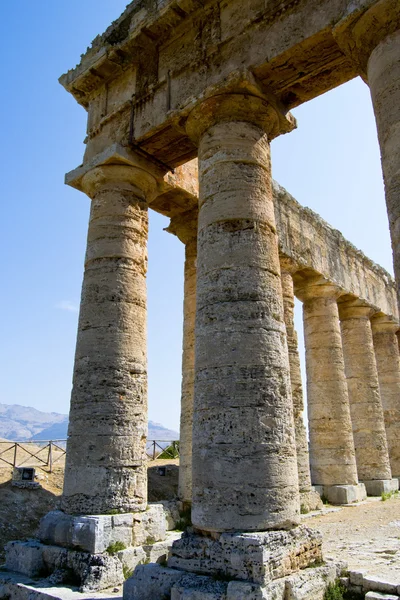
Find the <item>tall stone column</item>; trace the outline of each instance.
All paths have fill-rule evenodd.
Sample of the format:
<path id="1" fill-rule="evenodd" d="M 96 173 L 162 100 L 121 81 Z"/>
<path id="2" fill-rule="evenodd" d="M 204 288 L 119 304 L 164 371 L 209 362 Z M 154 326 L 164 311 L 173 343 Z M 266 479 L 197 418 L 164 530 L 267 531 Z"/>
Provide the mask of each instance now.
<path id="1" fill-rule="evenodd" d="M 378 372 L 379 385 L 384 417 L 391 469 L 393 475 L 396 479 L 400 477 L 400 438 L 399 434 L 400 412 L 400 362 L 398 341 L 396 333 L 399 328 L 399 324 L 394 322 L 384 315 L 373 316 L 371 321 L 372 325 L 373 341 Z"/>
<path id="2" fill-rule="evenodd" d="M 378 376 L 373 345 L 370 318 L 374 310 L 367 306 L 357 306 L 351 301 L 339 305 L 346 378 L 348 387 L 352 425 L 358 474 L 359 479 L 365 484 L 368 495 L 379 495 L 384 491 L 391 489 L 391 474 L 382 407 L 379 388 Z"/>
<path id="3" fill-rule="evenodd" d="M 271 184 L 270 149 L 268 135 L 281 127 L 277 112 L 263 98 L 239 92 L 222 94 L 202 102 L 189 116 L 187 129 L 191 138 L 198 144 L 200 193 L 199 204 L 194 421 L 193 426 L 193 488 L 192 521 L 197 530 L 211 532 L 234 531 L 252 531 L 289 528 L 299 522 L 299 496 L 293 414 L 277 240 Z M 282 126 L 291 129 L 293 124 L 282 114 Z"/>
<path id="4" fill-rule="evenodd" d="M 294 324 L 294 308 L 295 304 L 293 278 L 292 273 L 295 268 L 287 259 L 281 257 L 280 259 L 285 323 L 286 329 L 289 357 L 291 388 L 293 403 L 298 471 L 301 508 L 307 512 L 315 509 L 321 506 L 321 499 L 318 493 L 312 489 L 309 456 L 307 433 L 304 423 L 304 408 L 303 391 L 297 333 Z"/>
<path id="5" fill-rule="evenodd" d="M 180 437 L 179 484 L 178 491 L 179 498 L 185 503 L 191 503 L 192 499 L 192 440 L 193 418 L 194 382 L 195 356 L 195 326 L 196 304 L 197 253 L 197 238 L 198 208 L 189 212 L 172 218 L 167 231 L 176 235 L 185 245 L 184 287 L 183 330 L 182 375 L 181 400 Z"/>
<path id="6" fill-rule="evenodd" d="M 133 166 L 105 165 L 94 168 L 83 177 L 81 187 L 92 199 L 75 360 L 62 509 L 69 514 L 105 514 L 116 511 L 129 512 L 145 510 L 147 505 L 147 477 L 146 454 L 147 417 L 146 290 L 148 215 L 146 198 L 156 185 L 156 180 L 149 172 Z"/>
<path id="7" fill-rule="evenodd" d="M 365 495 L 365 488 L 358 481 L 348 394 L 345 373 L 341 335 L 337 301 L 340 292 L 335 286 L 316 278 L 299 284 L 296 288 L 296 294 L 303 302 L 304 331 L 306 354 L 307 388 L 311 471 L 312 483 L 317 486 L 330 502 L 340 504 L 361 500 Z"/>
<path id="8" fill-rule="evenodd" d="M 338 24 L 335 34 L 339 44 L 358 67 L 359 73 L 369 85 L 374 109 L 381 152 L 381 157 L 394 261 L 394 269 L 397 285 L 399 305 L 400 305 L 400 139 L 400 5 L 398 0 L 380 0 L 360 15 L 358 19 L 346 20 Z"/>

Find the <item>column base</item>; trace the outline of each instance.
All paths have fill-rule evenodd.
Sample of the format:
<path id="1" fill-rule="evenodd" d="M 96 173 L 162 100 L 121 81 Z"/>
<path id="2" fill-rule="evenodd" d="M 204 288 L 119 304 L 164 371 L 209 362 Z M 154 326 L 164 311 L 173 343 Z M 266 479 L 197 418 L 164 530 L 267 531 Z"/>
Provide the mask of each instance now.
<path id="1" fill-rule="evenodd" d="M 193 534 L 186 534 L 173 545 L 167 567 L 152 564 L 139 566 L 132 577 L 125 582 L 123 596 L 124 600 L 217 600 L 259 600 L 266 599 L 283 600 L 289 597 L 301 600 L 322 600 L 327 586 L 340 576 L 347 565 L 322 561 L 321 536 L 317 531 L 301 526 L 289 531 L 275 531 L 251 533 L 222 533 L 217 539 Z"/>
<path id="2" fill-rule="evenodd" d="M 5 569 L 9 579 L 11 574 L 17 574 L 32 578 L 45 578 L 44 587 L 60 584 L 77 586 L 80 592 L 97 591 L 122 584 L 138 565 L 153 562 L 167 562 L 172 544 L 182 534 L 175 532 L 167 534 L 167 519 L 162 505 L 154 504 L 141 513 L 131 513 L 115 515 L 95 515 L 73 516 L 57 511 L 50 512 L 41 521 L 38 533 L 39 540 L 9 542 L 5 547 L 6 555 Z M 0 580 L 5 576 L 2 572 Z"/>
<path id="3" fill-rule="evenodd" d="M 319 510 L 323 507 L 323 503 L 320 495 L 313 487 L 308 491 L 304 491 L 300 492 L 300 510 L 301 514 L 306 514 L 312 511 Z"/>
<path id="4" fill-rule="evenodd" d="M 359 483 L 354 485 L 331 485 L 327 486 L 317 485 L 314 486 L 315 490 L 321 495 L 321 498 L 325 498 L 330 504 L 341 505 L 351 504 L 365 500 L 367 495 L 364 483 Z"/>
<path id="5" fill-rule="evenodd" d="M 381 495 L 397 491 L 399 488 L 399 480 L 394 478 L 389 480 L 375 480 L 363 481 L 367 492 L 367 496 L 381 496 Z"/>

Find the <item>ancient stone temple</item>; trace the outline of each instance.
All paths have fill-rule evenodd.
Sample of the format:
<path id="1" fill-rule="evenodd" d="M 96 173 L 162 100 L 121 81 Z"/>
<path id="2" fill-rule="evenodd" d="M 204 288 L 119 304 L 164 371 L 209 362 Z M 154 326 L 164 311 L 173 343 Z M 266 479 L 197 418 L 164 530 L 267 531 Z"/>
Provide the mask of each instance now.
<path id="1" fill-rule="evenodd" d="M 300 513 L 320 507 L 322 495 L 335 504 L 348 504 L 398 488 L 400 441 L 396 431 L 400 410 L 400 361 L 396 333 L 400 326 L 395 282 L 313 212 L 303 208 L 271 178 L 270 141 L 297 127 L 289 110 L 359 75 L 370 86 L 380 143 L 396 276 L 400 282 L 400 6 L 397 0 L 223 0 L 139 0 L 130 3 L 121 17 L 93 42 L 78 66 L 61 77 L 61 83 L 89 113 L 84 163 L 66 176 L 66 183 L 89 195 L 91 208 L 75 363 L 62 509 L 44 517 L 37 542 L 9 544 L 6 567 L 27 576 L 52 573 L 54 582 L 64 582 L 71 571 L 83 591 L 103 589 L 124 582 L 124 600 L 195 600 L 322 599 L 327 584 L 339 577 L 341 566 L 322 562 L 321 536 L 300 523 Z M 173 506 L 147 504 L 146 436 L 147 418 L 146 289 L 148 215 L 150 208 L 170 218 L 169 231 L 185 244 L 185 284 L 179 501 Z M 303 302 L 307 375 L 308 441 L 303 416 L 305 402 L 293 314 L 295 296 Z M 192 524 L 182 537 L 169 534 L 179 511 L 190 507 Z M 4 584 L 11 598 L 24 596 L 24 584 L 11 577 Z"/>

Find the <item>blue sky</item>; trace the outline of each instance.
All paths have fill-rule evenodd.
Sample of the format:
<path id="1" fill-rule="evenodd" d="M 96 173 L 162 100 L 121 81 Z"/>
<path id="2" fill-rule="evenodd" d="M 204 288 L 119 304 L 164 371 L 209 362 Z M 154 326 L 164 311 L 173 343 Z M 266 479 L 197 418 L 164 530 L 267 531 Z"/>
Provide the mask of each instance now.
<path id="1" fill-rule="evenodd" d="M 76 64 L 91 40 L 122 12 L 127 2 L 118 0 L 44 0 L 34 3 L 29 0 L 16 1 L 0 5 L 1 78 L 3 91 L 0 97 L 2 190 L 1 249 L 2 291 L 0 298 L 1 329 L 0 358 L 3 372 L 0 403 L 26 405 L 47 411 L 68 412 L 89 206 L 89 200 L 82 194 L 63 185 L 64 174 L 82 162 L 87 114 L 58 83 L 58 77 Z M 376 132 L 368 89 L 359 78 L 295 110 L 299 130 L 273 141 L 273 176 L 303 204 L 312 208 L 375 261 L 392 273 L 392 260 Z M 183 247 L 177 239 L 163 232 L 168 220 L 152 212 L 150 227 L 148 288 L 149 292 L 149 418 L 176 429 L 179 422 L 183 269 Z M 298 310 L 298 325 L 301 329 L 301 316 Z"/>

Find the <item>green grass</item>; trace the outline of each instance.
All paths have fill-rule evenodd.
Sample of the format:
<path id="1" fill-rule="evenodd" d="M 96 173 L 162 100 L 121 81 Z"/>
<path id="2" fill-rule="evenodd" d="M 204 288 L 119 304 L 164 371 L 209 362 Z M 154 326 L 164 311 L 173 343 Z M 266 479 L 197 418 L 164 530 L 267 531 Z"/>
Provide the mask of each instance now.
<path id="1" fill-rule="evenodd" d="M 390 499 L 394 498 L 398 498 L 400 494 L 399 495 L 399 491 L 393 491 L 389 492 L 382 492 L 381 496 L 381 500 L 384 501 L 390 500 Z"/>
<path id="2" fill-rule="evenodd" d="M 114 555 L 126 549 L 126 547 L 124 543 L 120 541 L 116 541 L 108 546 L 106 552 L 111 555 Z"/>
<path id="3" fill-rule="evenodd" d="M 324 595 L 324 600 L 361 600 L 364 598 L 364 594 L 359 594 L 350 590 L 347 590 L 345 586 L 343 586 L 339 581 L 334 583 L 330 583 L 327 588 Z"/>

